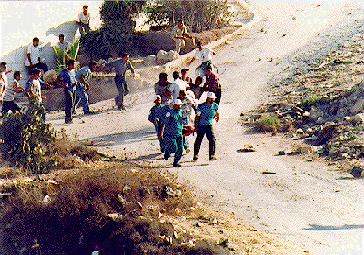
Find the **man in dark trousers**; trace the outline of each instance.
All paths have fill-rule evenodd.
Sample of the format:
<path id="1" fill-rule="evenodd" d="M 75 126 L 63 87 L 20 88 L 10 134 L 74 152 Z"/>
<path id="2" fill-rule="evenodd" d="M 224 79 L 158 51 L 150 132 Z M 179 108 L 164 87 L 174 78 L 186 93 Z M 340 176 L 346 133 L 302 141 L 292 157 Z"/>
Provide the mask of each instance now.
<path id="1" fill-rule="evenodd" d="M 216 97 L 213 92 L 209 92 L 207 96 L 206 102 L 198 106 L 196 115 L 195 120 L 195 126 L 197 130 L 197 137 L 195 141 L 194 148 L 194 155 L 193 160 L 197 160 L 201 144 L 203 139 L 205 135 L 209 141 L 209 160 L 216 160 L 215 153 L 216 145 L 216 141 L 213 129 L 213 121 L 219 122 L 219 114 L 218 110 L 219 106 L 214 101 Z"/>
<path id="2" fill-rule="evenodd" d="M 106 67 L 115 69 L 116 77 L 115 75 L 115 80 L 116 86 L 118 90 L 118 94 L 119 94 L 115 99 L 116 104 L 118 108 L 118 110 L 125 110 L 124 101 L 124 96 L 126 96 L 129 92 L 129 91 L 125 77 L 125 74 L 127 70 L 131 70 L 132 74 L 135 75 L 135 71 L 132 65 L 129 60 L 129 55 L 126 53 L 120 53 L 119 56 L 122 57 L 118 59 L 110 62 L 106 64 Z"/>
<path id="3" fill-rule="evenodd" d="M 216 74 L 212 71 L 213 67 L 210 65 L 209 64 L 206 68 L 206 82 L 203 88 L 204 91 L 212 92 L 214 93 L 216 97 L 215 102 L 217 104 L 219 104 L 221 99 L 221 86 L 218 75 Z"/>
<path id="4" fill-rule="evenodd" d="M 72 123 L 72 113 L 74 105 L 75 99 L 76 87 L 78 83 L 76 78 L 75 65 L 75 61 L 73 60 L 68 60 L 67 63 L 67 69 L 62 70 L 59 76 L 60 81 L 62 82 L 64 86 L 65 104 L 65 123 L 68 124 Z"/>

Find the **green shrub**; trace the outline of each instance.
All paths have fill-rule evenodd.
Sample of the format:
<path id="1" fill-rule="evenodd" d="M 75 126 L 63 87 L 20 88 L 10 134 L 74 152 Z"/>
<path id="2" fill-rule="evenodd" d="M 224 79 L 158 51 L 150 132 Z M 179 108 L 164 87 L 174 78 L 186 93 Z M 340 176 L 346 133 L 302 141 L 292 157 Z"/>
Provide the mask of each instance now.
<path id="1" fill-rule="evenodd" d="M 24 167 L 29 171 L 37 174 L 46 172 L 54 165 L 54 161 L 46 157 L 50 152 L 51 147 L 55 140 L 56 134 L 53 128 L 48 124 L 46 124 L 44 119 L 45 113 L 45 107 L 33 99 L 31 101 L 29 108 L 15 113 L 10 113 L 5 115 L 1 126 L 1 130 L 4 142 L 2 149 L 3 155 L 15 164 Z"/>
<path id="2" fill-rule="evenodd" d="M 282 126 L 282 125 L 281 121 L 277 115 L 276 115 L 270 114 L 272 115 L 267 115 L 262 117 L 261 119 L 257 121 L 256 126 L 259 131 L 268 132 L 277 132 Z"/>
<path id="3" fill-rule="evenodd" d="M 56 58 L 56 69 L 57 73 L 59 73 L 63 70 L 66 69 L 66 61 L 70 59 L 75 60 L 76 60 L 79 50 L 80 45 L 80 41 L 79 40 L 75 40 L 70 46 L 65 53 L 62 49 L 58 47 L 53 47 Z"/>
<path id="4" fill-rule="evenodd" d="M 322 99 L 322 97 L 317 95 L 312 95 L 314 96 L 311 96 L 305 99 L 302 104 L 304 106 L 311 106 L 315 105 L 321 101 Z"/>

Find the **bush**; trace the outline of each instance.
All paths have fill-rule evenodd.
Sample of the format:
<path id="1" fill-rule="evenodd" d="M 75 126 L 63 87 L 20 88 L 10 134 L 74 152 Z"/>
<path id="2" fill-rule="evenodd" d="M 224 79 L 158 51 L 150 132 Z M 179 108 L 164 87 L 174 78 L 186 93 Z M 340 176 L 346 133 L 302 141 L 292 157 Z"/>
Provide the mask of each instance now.
<path id="1" fill-rule="evenodd" d="M 322 97 L 317 95 L 312 95 L 314 96 L 311 96 L 305 99 L 302 103 L 303 106 L 305 107 L 309 107 L 315 105 L 321 101 L 322 99 Z"/>
<path id="2" fill-rule="evenodd" d="M 282 126 L 282 125 L 281 121 L 277 115 L 270 114 L 272 115 L 267 115 L 262 117 L 256 124 L 257 129 L 260 131 L 267 132 L 277 132 Z"/>
<path id="3" fill-rule="evenodd" d="M 152 170 L 137 168 L 130 169 L 120 164 L 110 163 L 98 167 L 90 166 L 81 170 L 60 173 L 52 178 L 52 182 L 40 181 L 19 185 L 11 190 L 13 194 L 8 203 L 1 208 L 0 215 L 0 253 L 9 255 L 22 254 L 88 254 L 97 249 L 105 255 L 127 254 L 225 254 L 214 252 L 223 250 L 215 244 L 191 247 L 187 244 L 192 237 L 188 234 L 175 229 L 172 223 L 160 220 L 160 211 L 164 215 L 174 216 L 175 212 L 186 213 L 195 204 L 193 196 L 185 189 L 176 184 L 170 177 Z M 50 196 L 48 200 L 43 199 L 46 195 Z M 179 231 L 178 235 L 173 232 Z"/>
<path id="4" fill-rule="evenodd" d="M 227 1 L 217 0 L 208 0 L 204 1 L 198 0 L 158 0 L 153 2 L 145 8 L 148 18 L 148 23 L 153 26 L 159 26 L 163 27 L 167 24 L 170 26 L 174 26 L 177 20 L 181 19 L 185 21 L 186 25 L 194 32 L 197 33 L 215 28 L 218 19 L 220 21 L 222 26 L 228 23 L 232 15 L 229 11 Z"/>
<path id="5" fill-rule="evenodd" d="M 101 159 L 101 155 L 95 150 L 86 146 L 79 142 L 69 140 L 64 131 L 57 134 L 51 125 L 45 123 L 45 107 L 32 99 L 28 109 L 24 109 L 19 112 L 6 114 L 0 127 L 2 136 L 4 141 L 1 148 L 3 157 L 17 166 L 23 167 L 32 174 L 40 174 L 47 173 L 52 169 L 57 167 L 68 168 L 73 167 L 78 158 L 84 161 Z"/>

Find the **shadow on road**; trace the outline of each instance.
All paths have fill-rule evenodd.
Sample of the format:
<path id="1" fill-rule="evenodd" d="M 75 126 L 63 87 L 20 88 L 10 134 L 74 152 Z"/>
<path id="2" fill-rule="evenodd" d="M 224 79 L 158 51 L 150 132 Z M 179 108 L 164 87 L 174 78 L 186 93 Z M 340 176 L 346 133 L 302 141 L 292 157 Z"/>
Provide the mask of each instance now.
<path id="1" fill-rule="evenodd" d="M 358 225 L 349 225 L 345 224 L 340 226 L 328 226 L 313 224 L 308 224 L 311 226 L 308 228 L 302 229 L 305 230 L 340 230 L 346 230 L 359 229 L 364 228 L 364 224 Z"/>

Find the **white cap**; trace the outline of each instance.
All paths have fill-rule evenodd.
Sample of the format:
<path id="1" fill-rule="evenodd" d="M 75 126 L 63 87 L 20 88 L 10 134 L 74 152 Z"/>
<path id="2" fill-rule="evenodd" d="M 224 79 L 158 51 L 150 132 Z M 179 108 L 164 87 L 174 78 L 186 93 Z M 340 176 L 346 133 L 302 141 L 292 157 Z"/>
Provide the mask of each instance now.
<path id="1" fill-rule="evenodd" d="M 153 102 L 157 100 L 157 99 L 161 99 L 161 96 L 159 95 L 155 95 L 153 98 Z"/>
<path id="2" fill-rule="evenodd" d="M 173 100 L 173 105 L 182 105 L 182 101 L 180 99 L 177 99 Z"/>
<path id="3" fill-rule="evenodd" d="M 211 98 L 215 99 L 216 97 L 214 92 L 208 92 L 207 97 L 207 98 Z"/>

